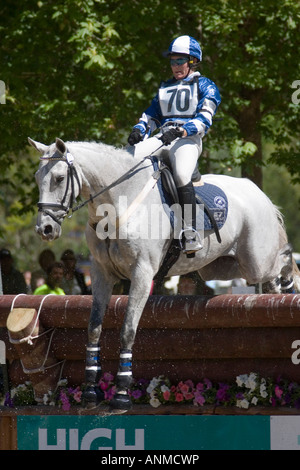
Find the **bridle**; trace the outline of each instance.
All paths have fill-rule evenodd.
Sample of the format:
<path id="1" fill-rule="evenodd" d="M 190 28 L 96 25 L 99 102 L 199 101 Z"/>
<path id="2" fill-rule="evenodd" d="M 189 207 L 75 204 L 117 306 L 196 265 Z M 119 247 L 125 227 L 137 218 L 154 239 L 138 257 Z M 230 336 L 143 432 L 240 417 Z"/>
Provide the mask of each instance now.
<path id="1" fill-rule="evenodd" d="M 50 216 L 54 221 L 60 225 L 65 217 L 67 216 L 70 211 L 74 212 L 91 202 L 97 197 L 128 178 L 142 163 L 148 159 L 152 160 L 152 154 L 164 145 L 163 143 L 151 154 L 145 157 L 128 171 L 123 175 L 112 183 L 95 194 L 90 196 L 89 198 L 80 204 L 74 207 L 76 200 L 74 185 L 74 181 L 76 180 L 80 189 L 80 181 L 74 164 L 74 158 L 68 150 L 59 157 L 40 157 L 40 160 L 57 160 L 64 161 L 68 164 L 67 181 L 65 192 L 61 202 L 60 203 L 44 202 L 37 202 L 38 211 Z M 71 185 L 71 192 L 69 204 L 65 205 L 70 185 Z M 57 209 L 63 211 L 62 215 L 54 214 L 51 209 Z"/>
<path id="2" fill-rule="evenodd" d="M 67 182 L 64 195 L 60 203 L 48 202 L 37 202 L 38 211 L 43 213 L 51 217 L 54 221 L 60 225 L 69 212 L 74 210 L 73 206 L 76 201 L 75 188 L 75 179 L 80 189 L 80 183 L 77 171 L 74 165 L 74 158 L 68 150 L 64 154 L 59 157 L 40 157 L 40 160 L 57 160 L 64 161 L 68 164 L 67 175 Z M 53 213 L 52 209 L 57 209 L 63 212 L 61 215 L 55 214 Z M 67 196 L 71 186 L 71 192 L 69 201 L 66 205 Z"/>

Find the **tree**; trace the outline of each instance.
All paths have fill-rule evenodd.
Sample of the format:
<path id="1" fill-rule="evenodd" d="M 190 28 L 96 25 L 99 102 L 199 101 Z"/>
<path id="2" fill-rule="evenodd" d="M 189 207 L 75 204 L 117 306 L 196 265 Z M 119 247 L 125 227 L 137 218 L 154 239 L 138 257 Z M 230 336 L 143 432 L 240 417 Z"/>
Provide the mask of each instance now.
<path id="1" fill-rule="evenodd" d="M 216 121 L 205 141 L 205 149 L 214 160 L 217 149 L 223 149 L 224 163 L 242 166 L 243 175 L 249 176 L 261 186 L 262 137 L 273 141 L 276 147 L 272 158 L 276 163 L 285 165 L 298 180 L 300 172 L 299 161 L 299 144 L 295 137 L 300 125 L 300 107 L 291 101 L 293 81 L 300 77 L 299 64 L 294 55 L 300 41 L 298 24 L 300 16 L 300 4 L 288 0 L 259 2 L 252 0 L 212 0 L 208 2 L 172 3 L 155 0 L 147 3 L 140 0 L 109 1 L 97 0 L 23 1 L 10 0 L 3 6 L 0 21 L 0 63 L 5 65 L 1 70 L 0 79 L 6 83 L 6 105 L 0 105 L 0 120 L 3 131 L 0 144 L 0 180 L 2 189 L 11 182 L 7 180 L 7 168 L 14 165 L 15 189 L 19 199 L 25 200 L 20 209 L 34 207 L 37 197 L 33 176 L 37 163 L 26 146 L 27 136 L 50 144 L 57 136 L 67 140 L 98 140 L 119 145 L 124 143 L 131 128 L 156 91 L 160 80 L 169 77 L 169 65 L 162 55 L 172 39 L 180 34 L 189 34 L 199 39 L 203 47 L 204 59 L 201 72 L 214 80 L 221 90 L 222 102 L 217 118 L 222 117 L 222 121 Z"/>
<path id="2" fill-rule="evenodd" d="M 294 180 L 299 182 L 300 168 L 299 160 L 300 150 L 299 141 L 296 137 L 300 130 L 300 105 L 291 97 L 295 91 L 292 87 L 295 80 L 300 77 L 299 61 L 294 56 L 300 42 L 300 3 L 287 0 L 276 1 L 272 0 L 259 1 L 253 0 L 212 0 L 203 8 L 199 5 L 193 7 L 194 13 L 201 17 L 201 37 L 204 47 L 205 66 L 220 86 L 223 100 L 222 104 L 223 124 L 218 136 L 230 149 L 230 140 L 234 156 L 238 157 L 236 162 L 242 166 L 242 175 L 251 178 L 262 188 L 262 167 L 263 163 L 262 146 L 263 137 L 276 145 L 271 159 L 278 164 L 285 165 L 294 176 Z"/>

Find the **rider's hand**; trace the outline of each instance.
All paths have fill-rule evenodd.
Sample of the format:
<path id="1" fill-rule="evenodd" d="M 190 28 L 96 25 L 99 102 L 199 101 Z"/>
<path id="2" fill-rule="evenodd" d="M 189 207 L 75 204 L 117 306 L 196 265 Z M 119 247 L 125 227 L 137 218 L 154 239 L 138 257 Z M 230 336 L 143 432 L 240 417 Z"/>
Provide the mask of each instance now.
<path id="1" fill-rule="evenodd" d="M 184 134 L 184 129 L 179 127 L 174 127 L 176 128 L 172 128 L 162 134 L 163 135 L 159 138 L 163 143 L 164 145 L 168 145 L 174 140 L 179 137 L 182 137 Z"/>
<path id="2" fill-rule="evenodd" d="M 138 128 L 134 128 L 128 138 L 128 143 L 132 146 L 143 140 L 143 136 L 141 132 Z"/>

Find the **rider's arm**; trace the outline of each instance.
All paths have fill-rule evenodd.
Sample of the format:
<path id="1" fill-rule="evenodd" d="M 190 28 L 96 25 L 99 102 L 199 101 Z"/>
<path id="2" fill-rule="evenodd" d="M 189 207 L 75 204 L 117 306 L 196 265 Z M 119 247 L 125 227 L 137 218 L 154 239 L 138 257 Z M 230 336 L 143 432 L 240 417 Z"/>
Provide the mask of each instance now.
<path id="1" fill-rule="evenodd" d="M 183 136 L 199 134 L 202 136 L 204 136 L 210 127 L 212 123 L 212 119 L 216 112 L 221 100 L 220 94 L 218 89 L 216 85 L 210 80 L 202 76 L 199 80 L 199 95 L 200 99 L 197 107 L 197 111 L 195 116 L 184 124 L 183 128 L 187 134 Z"/>
<path id="2" fill-rule="evenodd" d="M 138 128 L 141 132 L 143 136 L 147 133 L 150 134 L 158 127 L 156 123 L 156 122 L 160 122 L 161 118 L 160 108 L 158 99 L 158 95 L 156 95 L 153 99 L 150 105 L 143 113 L 140 119 L 139 118 L 139 123 L 134 126 L 134 128 Z"/>

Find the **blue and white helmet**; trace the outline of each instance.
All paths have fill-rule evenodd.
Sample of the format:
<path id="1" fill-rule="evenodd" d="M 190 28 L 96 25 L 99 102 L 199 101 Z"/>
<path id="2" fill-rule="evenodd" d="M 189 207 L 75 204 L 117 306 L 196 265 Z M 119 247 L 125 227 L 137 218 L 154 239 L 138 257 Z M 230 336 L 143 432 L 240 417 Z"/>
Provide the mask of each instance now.
<path id="1" fill-rule="evenodd" d="M 199 44 L 193 37 L 186 35 L 179 37 L 172 41 L 172 42 L 169 47 L 168 51 L 168 55 L 175 54 L 184 54 L 189 56 L 194 57 L 200 61 L 202 60 L 202 53 L 201 48 Z"/>

